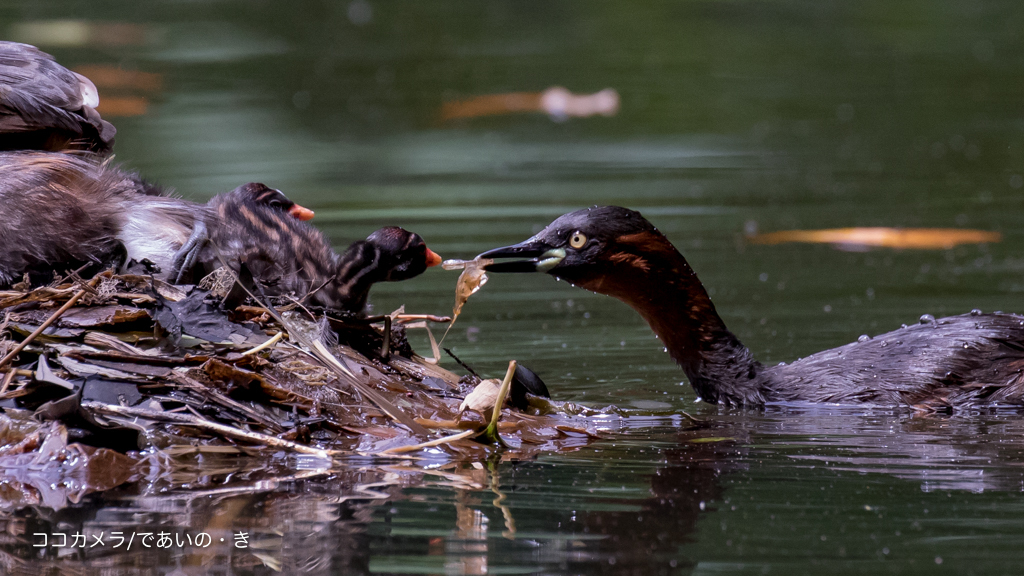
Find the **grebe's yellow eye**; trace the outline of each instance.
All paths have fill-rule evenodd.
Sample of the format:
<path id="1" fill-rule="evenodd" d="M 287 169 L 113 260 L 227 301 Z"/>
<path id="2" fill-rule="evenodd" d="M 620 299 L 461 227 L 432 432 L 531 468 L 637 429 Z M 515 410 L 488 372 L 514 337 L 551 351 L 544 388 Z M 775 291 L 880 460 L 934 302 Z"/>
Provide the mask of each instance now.
<path id="1" fill-rule="evenodd" d="M 582 248 L 586 244 L 587 240 L 586 235 L 581 232 L 577 231 L 572 236 L 570 239 L 570 246 L 577 249 Z"/>

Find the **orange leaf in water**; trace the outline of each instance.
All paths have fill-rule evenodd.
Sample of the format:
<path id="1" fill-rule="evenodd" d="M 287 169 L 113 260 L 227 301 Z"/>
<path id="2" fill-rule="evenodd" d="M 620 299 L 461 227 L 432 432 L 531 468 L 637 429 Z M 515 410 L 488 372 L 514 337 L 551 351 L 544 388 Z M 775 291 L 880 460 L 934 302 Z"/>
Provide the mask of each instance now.
<path id="1" fill-rule="evenodd" d="M 996 232 L 966 229 L 920 228 L 896 228 L 873 227 L 869 228 L 851 228 L 812 230 L 792 230 L 759 234 L 749 237 L 750 243 L 772 245 L 791 242 L 810 243 L 824 243 L 853 248 L 882 247 L 913 249 L 948 249 L 960 244 L 983 243 L 993 243 L 1001 241 L 1001 234 Z"/>

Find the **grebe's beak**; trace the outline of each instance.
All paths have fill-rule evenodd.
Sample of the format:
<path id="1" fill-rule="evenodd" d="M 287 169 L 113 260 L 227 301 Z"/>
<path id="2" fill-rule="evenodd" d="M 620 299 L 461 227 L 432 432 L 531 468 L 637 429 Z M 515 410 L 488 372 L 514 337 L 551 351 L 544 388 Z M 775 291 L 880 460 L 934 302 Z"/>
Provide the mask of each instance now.
<path id="1" fill-rule="evenodd" d="M 565 248 L 555 248 L 542 241 L 531 238 L 521 243 L 515 245 L 489 250 L 476 257 L 481 259 L 520 258 L 526 259 L 504 262 L 496 262 L 483 266 L 487 272 L 507 273 L 540 272 L 547 272 L 559 264 L 566 257 Z"/>
<path id="2" fill-rule="evenodd" d="M 306 221 L 311 220 L 314 216 L 314 211 L 304 207 L 297 204 L 295 204 L 289 209 L 288 213 L 293 217 L 301 221 Z"/>
<path id="3" fill-rule="evenodd" d="M 426 266 L 427 268 L 439 265 L 442 261 L 442 257 L 435 252 L 428 248 L 426 248 Z"/>

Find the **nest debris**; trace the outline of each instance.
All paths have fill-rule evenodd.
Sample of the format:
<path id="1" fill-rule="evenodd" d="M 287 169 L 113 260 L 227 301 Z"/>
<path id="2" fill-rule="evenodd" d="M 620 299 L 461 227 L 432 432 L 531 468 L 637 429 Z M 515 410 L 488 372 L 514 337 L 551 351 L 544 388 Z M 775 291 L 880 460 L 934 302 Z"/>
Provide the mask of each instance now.
<path id="1" fill-rule="evenodd" d="M 525 455 L 541 451 L 579 448 L 596 436 L 583 419 L 557 413 L 525 412 L 508 408 L 486 415 L 460 410 L 460 404 L 481 378 L 456 375 L 417 355 L 406 340 L 406 324 L 450 320 L 431 316 L 395 314 L 368 318 L 307 309 L 292 298 L 270 303 L 272 310 L 251 301 L 223 311 L 217 293 L 226 294 L 223 278 L 201 286 L 173 286 L 147 276 L 103 273 L 86 282 L 74 275 L 34 289 L 21 285 L 0 293 L 0 461 L 35 451 L 56 434 L 67 448 L 102 459 L 108 450 L 137 462 L 206 450 L 234 450 L 247 453 L 291 451 L 330 458 L 349 455 L 395 456 L 431 446 L 457 458 L 481 458 L 496 448 L 469 438 L 495 425 L 505 444 Z"/>

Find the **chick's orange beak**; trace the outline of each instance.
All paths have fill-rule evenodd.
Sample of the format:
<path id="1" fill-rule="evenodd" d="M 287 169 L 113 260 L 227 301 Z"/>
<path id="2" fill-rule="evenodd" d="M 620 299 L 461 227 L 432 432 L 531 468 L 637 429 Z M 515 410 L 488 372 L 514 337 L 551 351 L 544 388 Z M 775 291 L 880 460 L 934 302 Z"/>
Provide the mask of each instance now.
<path id="1" fill-rule="evenodd" d="M 427 268 L 439 265 L 442 261 L 442 257 L 428 248 L 426 248 L 426 264 Z"/>
<path id="2" fill-rule="evenodd" d="M 288 211 L 291 216 L 301 221 L 308 221 L 314 217 L 314 211 L 304 207 L 297 204 L 294 204 Z"/>

